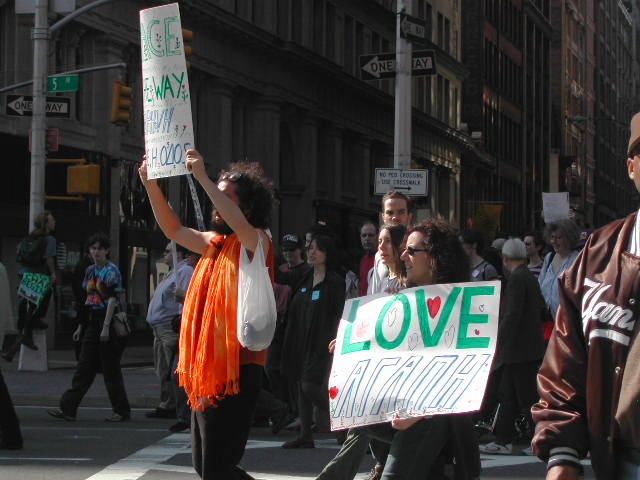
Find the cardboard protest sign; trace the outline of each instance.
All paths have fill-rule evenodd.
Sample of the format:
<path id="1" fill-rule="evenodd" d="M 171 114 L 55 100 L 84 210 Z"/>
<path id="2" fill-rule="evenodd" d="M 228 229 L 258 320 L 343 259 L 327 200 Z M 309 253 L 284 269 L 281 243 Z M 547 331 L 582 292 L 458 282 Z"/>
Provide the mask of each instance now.
<path id="1" fill-rule="evenodd" d="M 339 328 L 329 382 L 330 412 L 331 426 L 334 430 L 389 421 L 392 413 L 396 412 L 403 417 L 469 412 L 480 408 L 496 344 L 500 298 L 500 281 L 433 285 L 404 290 L 393 296 L 377 295 L 347 300 Z"/>
<path id="2" fill-rule="evenodd" d="M 37 273 L 26 272 L 23 275 L 18 288 L 18 295 L 33 303 L 37 306 L 40 304 L 51 287 L 51 279 L 48 275 Z"/>
<path id="3" fill-rule="evenodd" d="M 186 66 L 180 17 L 178 3 L 140 10 L 140 29 L 141 37 L 145 146 L 149 178 L 156 178 L 187 174 L 185 163 L 186 151 L 194 146 L 194 137 L 189 85 Z"/>

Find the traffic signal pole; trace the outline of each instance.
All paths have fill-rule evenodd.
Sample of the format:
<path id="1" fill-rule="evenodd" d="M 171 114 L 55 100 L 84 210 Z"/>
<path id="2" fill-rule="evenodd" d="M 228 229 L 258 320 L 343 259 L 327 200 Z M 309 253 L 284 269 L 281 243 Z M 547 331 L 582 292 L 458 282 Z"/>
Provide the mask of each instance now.
<path id="1" fill-rule="evenodd" d="M 30 188 L 29 221 L 28 232 L 33 229 L 36 216 L 44 210 L 45 198 L 45 172 L 46 152 L 45 148 L 46 138 L 46 120 L 45 116 L 48 48 L 49 31 L 48 24 L 48 0 L 37 0 L 35 10 L 35 23 L 32 32 L 32 37 L 34 45 L 33 66 L 33 96 L 31 130 L 31 169 Z"/>
<path id="2" fill-rule="evenodd" d="M 410 40 L 401 37 L 401 13 L 412 14 L 411 7 L 412 0 L 397 0 L 396 29 L 396 62 L 395 91 L 394 162 L 394 168 L 405 169 L 411 169 L 412 135 L 412 102 L 411 98 L 412 88 L 412 46 Z"/>
<path id="3" fill-rule="evenodd" d="M 50 28 L 48 22 L 48 10 L 49 4 L 48 0 L 36 0 L 34 26 L 32 33 L 32 38 L 34 46 L 33 53 L 33 95 L 31 133 L 31 168 L 29 214 L 29 221 L 28 232 L 33 229 L 36 216 L 44 210 L 45 198 L 46 133 L 46 107 L 48 44 L 50 34 L 63 26 L 77 16 L 91 9 L 114 0 L 97 0 L 76 10 L 54 24 Z"/>

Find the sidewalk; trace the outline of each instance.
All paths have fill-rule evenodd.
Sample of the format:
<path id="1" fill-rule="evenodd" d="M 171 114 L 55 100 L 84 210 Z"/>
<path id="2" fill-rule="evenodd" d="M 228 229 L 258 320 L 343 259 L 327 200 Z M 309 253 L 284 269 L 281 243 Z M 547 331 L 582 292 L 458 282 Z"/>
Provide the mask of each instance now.
<path id="1" fill-rule="evenodd" d="M 56 406 L 63 392 L 70 387 L 76 363 L 73 350 L 54 350 L 48 352 L 49 371 L 43 372 L 17 371 L 18 357 L 10 363 L 0 359 L 0 368 L 15 405 L 31 405 Z M 130 404 L 132 408 L 152 408 L 157 405 L 159 396 L 159 383 L 154 373 L 152 347 L 147 345 L 142 347 L 129 347 L 125 349 L 122 361 L 123 375 Z M 83 400 L 82 406 L 93 407 L 109 407 L 110 404 L 101 374 L 97 375 L 96 379 Z"/>

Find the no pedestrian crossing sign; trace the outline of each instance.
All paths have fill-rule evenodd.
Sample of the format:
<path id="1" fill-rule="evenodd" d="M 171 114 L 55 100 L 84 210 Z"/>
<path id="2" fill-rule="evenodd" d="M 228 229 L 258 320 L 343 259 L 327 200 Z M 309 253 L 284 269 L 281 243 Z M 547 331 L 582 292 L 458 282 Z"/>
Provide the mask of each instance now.
<path id="1" fill-rule="evenodd" d="M 428 170 L 424 169 L 399 169 L 375 168 L 375 195 L 383 195 L 392 190 L 396 190 L 409 196 L 426 196 L 428 193 Z"/>

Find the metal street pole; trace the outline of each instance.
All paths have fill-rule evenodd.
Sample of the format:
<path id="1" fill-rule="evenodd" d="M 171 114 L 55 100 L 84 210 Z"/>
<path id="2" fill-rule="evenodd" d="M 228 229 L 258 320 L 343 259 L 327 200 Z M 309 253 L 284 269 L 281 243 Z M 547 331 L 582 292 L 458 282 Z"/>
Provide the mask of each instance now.
<path id="1" fill-rule="evenodd" d="M 395 83 L 395 118 L 394 141 L 394 168 L 407 169 L 411 168 L 412 136 L 411 130 L 412 124 L 412 103 L 411 99 L 412 87 L 412 46 L 410 41 L 401 37 L 400 13 L 412 14 L 411 6 L 412 0 L 397 0 L 396 31 L 396 70 Z"/>
<path id="2" fill-rule="evenodd" d="M 46 119 L 45 115 L 49 27 L 48 29 L 48 0 L 37 0 L 35 12 L 35 24 L 32 32 L 33 46 L 33 96 L 31 134 L 31 170 L 29 216 L 29 232 L 34 226 L 34 222 L 37 215 L 44 210 L 45 196 L 45 173 L 46 151 L 45 147 L 46 129 Z"/>

